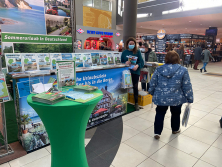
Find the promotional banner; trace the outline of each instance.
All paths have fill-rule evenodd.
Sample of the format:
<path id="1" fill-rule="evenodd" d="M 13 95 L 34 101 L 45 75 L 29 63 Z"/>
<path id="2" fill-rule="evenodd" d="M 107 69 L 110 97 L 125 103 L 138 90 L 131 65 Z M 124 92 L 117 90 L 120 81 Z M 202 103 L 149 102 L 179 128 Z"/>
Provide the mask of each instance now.
<path id="1" fill-rule="evenodd" d="M 121 84 L 122 72 L 128 68 L 125 67 L 123 68 L 111 69 L 95 71 L 92 71 L 76 73 L 76 85 L 88 85 L 97 86 L 104 94 L 103 98 L 97 105 L 94 109 L 91 115 L 88 123 L 87 128 L 89 128 L 106 121 L 121 115 L 127 112 L 127 93 L 126 89 L 121 89 Z M 31 151 L 35 149 L 39 148 L 49 143 L 49 139 L 44 126 L 40 118 L 33 108 L 27 104 L 27 98 L 21 95 L 19 99 L 19 107 L 20 115 L 23 117 L 28 115 L 31 120 L 27 123 L 26 127 L 26 131 L 22 131 L 23 135 L 21 137 L 22 144 L 26 151 Z M 49 83 L 52 78 L 56 79 L 56 75 L 51 76 L 45 76 L 43 81 L 43 77 L 33 77 L 32 80 L 39 80 L 44 84 Z M 29 78 L 22 78 L 17 81 L 21 83 L 29 80 Z M 22 92 L 24 88 L 19 86 L 19 88 L 18 92 Z M 23 125 L 21 128 L 24 129 Z M 29 84 L 25 85 L 28 86 Z"/>

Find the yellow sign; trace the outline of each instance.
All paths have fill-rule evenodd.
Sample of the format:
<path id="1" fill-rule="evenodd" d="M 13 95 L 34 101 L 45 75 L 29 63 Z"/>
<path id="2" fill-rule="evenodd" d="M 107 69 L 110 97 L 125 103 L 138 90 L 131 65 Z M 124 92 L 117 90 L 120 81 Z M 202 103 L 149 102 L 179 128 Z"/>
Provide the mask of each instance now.
<path id="1" fill-rule="evenodd" d="M 83 6 L 83 26 L 94 27 L 100 28 L 111 29 L 112 27 L 112 12 L 101 10 L 89 7 Z"/>
<path id="2" fill-rule="evenodd" d="M 158 31 L 157 34 L 157 38 L 159 39 L 163 39 L 164 38 L 166 34 L 165 30 L 162 29 Z"/>

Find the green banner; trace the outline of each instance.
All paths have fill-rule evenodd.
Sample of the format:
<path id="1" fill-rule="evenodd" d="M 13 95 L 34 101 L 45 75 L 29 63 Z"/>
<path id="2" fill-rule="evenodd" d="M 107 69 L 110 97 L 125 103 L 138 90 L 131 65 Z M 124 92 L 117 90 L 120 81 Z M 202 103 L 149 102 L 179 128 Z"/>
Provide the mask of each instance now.
<path id="1" fill-rule="evenodd" d="M 30 43 L 47 44 L 72 44 L 72 37 L 68 36 L 57 36 L 41 35 L 23 34 L 4 33 L 2 33 L 2 34 L 2 42 L 19 43 Z"/>

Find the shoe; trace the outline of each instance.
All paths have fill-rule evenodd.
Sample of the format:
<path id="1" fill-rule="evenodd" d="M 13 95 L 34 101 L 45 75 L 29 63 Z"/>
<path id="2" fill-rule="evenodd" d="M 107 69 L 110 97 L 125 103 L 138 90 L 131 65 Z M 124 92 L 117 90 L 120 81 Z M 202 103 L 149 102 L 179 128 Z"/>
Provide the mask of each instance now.
<path id="1" fill-rule="evenodd" d="M 177 130 L 179 131 L 173 131 L 172 134 L 176 134 L 181 132 L 181 130 Z"/>
<path id="2" fill-rule="evenodd" d="M 219 121 L 220 122 L 220 126 L 222 129 L 222 117 Z"/>
<path id="3" fill-rule="evenodd" d="M 207 72 L 205 69 L 204 72 Z"/>
<path id="4" fill-rule="evenodd" d="M 200 69 L 201 74 L 202 73 L 202 69 Z"/>
<path id="5" fill-rule="evenodd" d="M 138 111 L 140 110 L 138 103 L 136 103 L 135 106 L 135 110 Z"/>
<path id="6" fill-rule="evenodd" d="M 157 141 L 160 137 L 158 134 L 155 134 L 154 137 Z"/>

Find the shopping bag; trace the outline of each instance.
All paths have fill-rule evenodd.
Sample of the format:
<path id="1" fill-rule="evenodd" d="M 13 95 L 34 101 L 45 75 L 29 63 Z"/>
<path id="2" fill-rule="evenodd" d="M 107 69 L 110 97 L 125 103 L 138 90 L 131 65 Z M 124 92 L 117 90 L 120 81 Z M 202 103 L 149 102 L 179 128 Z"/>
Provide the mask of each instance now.
<path id="1" fill-rule="evenodd" d="M 192 105 L 188 104 L 185 109 L 182 121 L 182 125 L 186 127 L 188 123 L 190 112 L 191 106 Z"/>

